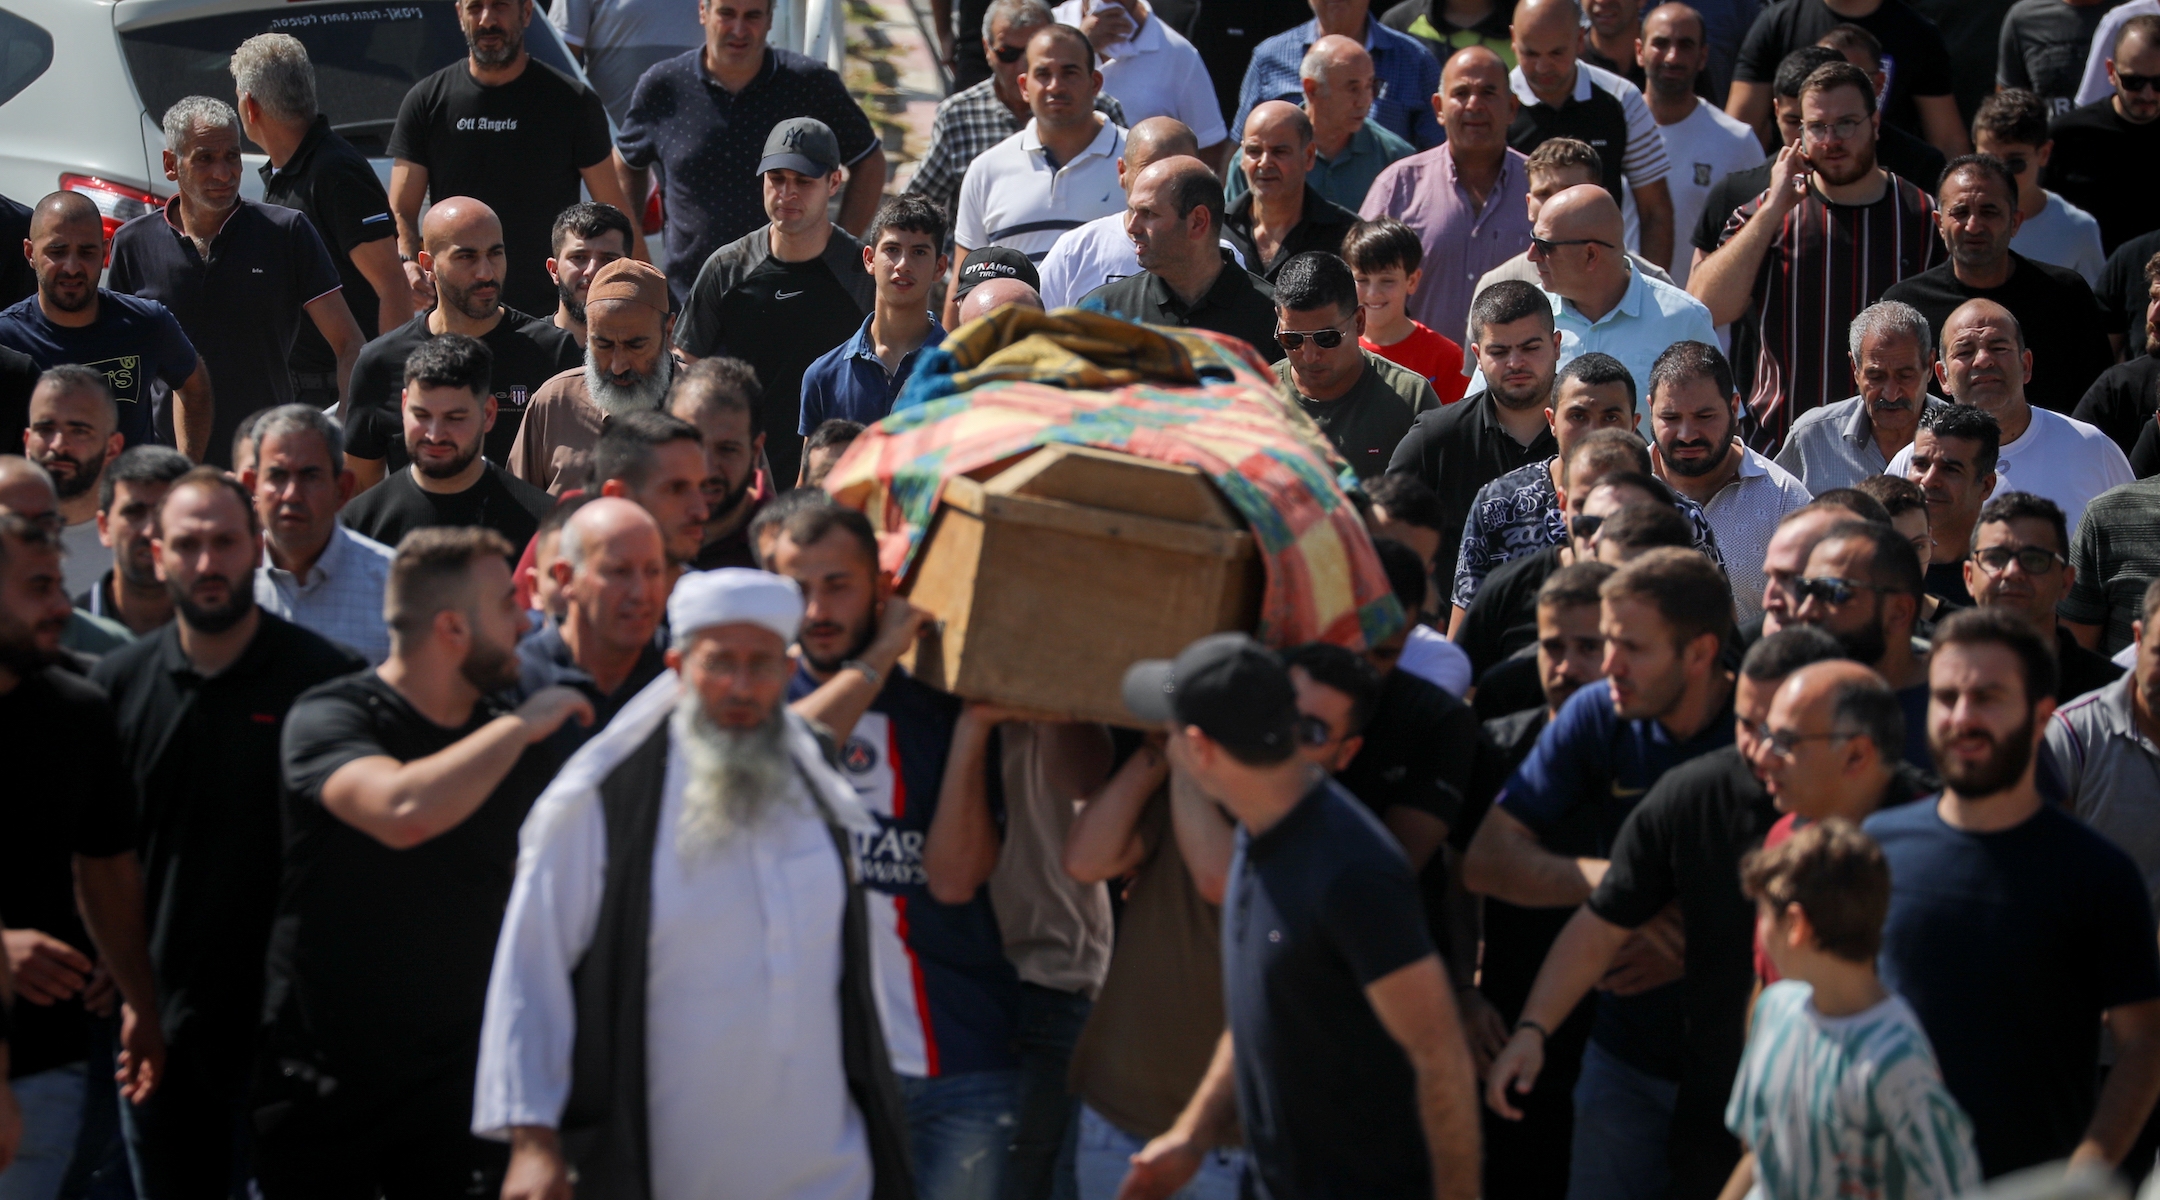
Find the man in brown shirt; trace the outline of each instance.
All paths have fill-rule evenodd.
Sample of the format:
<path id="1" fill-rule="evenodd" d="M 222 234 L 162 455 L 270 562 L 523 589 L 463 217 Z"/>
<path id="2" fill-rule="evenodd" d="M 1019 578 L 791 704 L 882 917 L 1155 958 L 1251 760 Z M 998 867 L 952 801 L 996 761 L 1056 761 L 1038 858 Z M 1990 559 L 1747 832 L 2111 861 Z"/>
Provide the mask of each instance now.
<path id="1" fill-rule="evenodd" d="M 509 470 L 517 477 L 554 495 L 589 483 L 591 453 L 610 414 L 662 408 L 672 379 L 673 361 L 667 351 L 673 327 L 664 272 L 648 263 L 622 258 L 603 267 L 595 276 L 588 295 L 585 365 L 553 376 L 534 394 L 510 453 Z"/>

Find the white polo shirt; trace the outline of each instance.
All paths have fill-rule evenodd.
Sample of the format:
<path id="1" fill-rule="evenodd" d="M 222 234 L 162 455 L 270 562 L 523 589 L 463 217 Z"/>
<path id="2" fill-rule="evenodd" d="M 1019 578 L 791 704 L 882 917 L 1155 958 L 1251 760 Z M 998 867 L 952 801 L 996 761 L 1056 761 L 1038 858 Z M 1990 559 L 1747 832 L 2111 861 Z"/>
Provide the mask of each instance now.
<path id="1" fill-rule="evenodd" d="M 961 186 L 955 222 L 955 243 L 968 251 L 997 245 L 1019 251 L 1038 264 L 1063 234 L 1093 219 L 1125 210 L 1125 196 L 1117 177 L 1117 161 L 1122 155 L 1127 131 L 1106 119 L 1094 140 L 1070 162 L 1053 166 L 1031 119 L 1023 129 L 978 156 L 969 166 Z"/>
<path id="2" fill-rule="evenodd" d="M 1049 254 L 1037 264 L 1040 282 L 1039 295 L 1048 309 L 1075 305 L 1090 292 L 1107 283 L 1140 272 L 1136 252 L 1123 227 L 1123 210 L 1095 219 L 1060 238 Z M 1242 268 L 1247 266 L 1244 255 L 1225 238 L 1218 242 Z"/>
<path id="3" fill-rule="evenodd" d="M 1192 129 L 1200 147 L 1205 148 L 1226 140 L 1229 134 L 1208 70 L 1193 44 L 1143 6 L 1147 19 L 1131 40 L 1108 47 L 1102 54 L 1103 92 L 1119 101 L 1130 125 L 1155 116 L 1175 117 Z M 1086 12 L 1103 6 L 1109 0 L 1066 0 L 1052 9 L 1057 22 L 1078 28 Z"/>

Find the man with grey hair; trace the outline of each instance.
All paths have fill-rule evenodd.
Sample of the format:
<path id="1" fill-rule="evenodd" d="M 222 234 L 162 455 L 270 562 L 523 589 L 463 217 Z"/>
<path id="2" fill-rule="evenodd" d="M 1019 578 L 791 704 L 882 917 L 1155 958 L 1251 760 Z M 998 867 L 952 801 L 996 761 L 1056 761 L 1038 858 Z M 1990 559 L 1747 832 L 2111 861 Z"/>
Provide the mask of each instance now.
<path id="1" fill-rule="evenodd" d="M 131 220 L 113 235 L 108 283 L 111 289 L 158 301 L 173 313 L 218 382 L 216 410 L 184 408 L 194 428 L 170 432 L 172 417 L 160 413 L 160 431 L 196 458 L 223 466 L 237 422 L 252 412 L 294 402 L 297 394 L 289 360 L 304 313 L 333 350 L 340 401 L 365 338 L 341 295 L 343 283 L 315 227 L 295 209 L 245 200 L 240 195 L 242 160 L 240 119 L 229 104 L 195 95 L 175 103 L 164 115 L 164 173 L 179 190 L 162 208 Z"/>
<path id="2" fill-rule="evenodd" d="M 879 833 L 850 784 L 827 761 L 809 724 L 783 703 L 805 604 L 794 581 L 741 567 L 687 575 L 669 597 L 670 667 L 585 746 L 542 795 L 529 816 L 488 985 L 471 1128 L 512 1147 L 503 1200 L 555 1200 L 572 1192 L 603 1196 L 778 1196 L 865 1200 L 911 1195 L 903 1109 L 882 1030 L 863 869 L 852 849 Z"/>
<path id="3" fill-rule="evenodd" d="M 239 478 L 252 495 L 265 542 L 262 561 L 254 582 L 256 600 L 266 611 L 361 653 L 371 663 L 381 663 L 392 649 L 382 606 L 394 550 L 344 526 L 338 515 L 353 494 L 355 480 L 345 464 L 342 431 L 330 416 L 298 403 L 267 411 L 253 429 L 254 463 Z"/>
<path id="4" fill-rule="evenodd" d="M 1775 461 L 1816 496 L 1834 488 L 1851 487 L 1868 477 L 1885 473 L 1891 460 L 1911 444 L 1923 415 L 1944 403 L 1926 392 L 1934 350 L 1931 323 L 1916 308 L 1898 301 L 1884 299 L 1860 311 L 1847 330 L 1852 375 L 1859 384 L 1859 395 L 1805 412 L 1795 420 Z"/>
<path id="5" fill-rule="evenodd" d="M 1021 130 L 1033 118 L 1020 87 L 1027 43 L 1035 31 L 1054 22 L 1050 7 L 1040 0 L 993 0 L 984 15 L 981 33 L 982 48 L 991 66 L 991 77 L 964 89 L 940 102 L 934 115 L 929 148 L 905 190 L 927 196 L 951 214 L 956 212 L 961 184 L 970 164 L 982 153 Z M 1093 108 L 1121 127 L 1129 125 L 1122 105 L 1109 94 L 1097 94 Z"/>
<path id="6" fill-rule="evenodd" d="M 329 250 L 342 283 L 343 300 L 366 341 L 409 320 L 415 308 L 397 255 L 396 230 L 385 189 L 367 158 L 331 128 L 328 117 L 318 111 L 314 73 L 304 44 L 288 34 L 261 34 L 242 43 L 228 65 L 235 82 L 237 111 L 248 139 L 264 149 L 270 161 L 258 170 L 264 182 L 264 203 L 295 209 L 305 214 Z M 308 325 L 299 330 L 290 359 L 299 401 L 322 408 L 338 401 L 337 356 L 319 331 Z"/>
<path id="7" fill-rule="evenodd" d="M 1315 158 L 1305 181 L 1324 198 L 1353 212 L 1362 204 L 1374 180 L 1387 165 L 1415 152 L 1409 141 L 1369 118 L 1374 96 L 1373 60 L 1362 44 L 1347 36 L 1328 34 L 1317 39 L 1301 61 L 1299 71 L 1302 106 L 1313 127 Z M 1247 185 L 1242 173 L 1233 171 L 1228 186 L 1233 200 Z"/>
<path id="8" fill-rule="evenodd" d="M 1319 195 L 1306 178 L 1316 159 L 1315 129 L 1303 108 L 1283 101 L 1265 101 L 1251 109 L 1238 147 L 1237 166 L 1250 187 L 1230 203 L 1223 218 L 1224 233 L 1237 247 L 1251 270 L 1273 284 L 1285 263 L 1308 250 L 1338 254 L 1345 236 L 1358 219 L 1355 213 Z"/>
<path id="9" fill-rule="evenodd" d="M 1077 304 L 1087 293 L 1104 284 L 1141 271 L 1134 247 L 1124 228 L 1125 213 L 1121 211 L 1096 218 L 1062 235 L 1038 265 L 1042 307 L 1057 308 Z M 1189 127 L 1173 117 L 1155 117 L 1141 121 L 1129 130 L 1117 166 L 1120 187 L 1129 193 L 1136 176 L 1154 163 L 1175 156 L 1198 157 L 1198 139 Z M 984 285 L 979 285 L 963 298 L 963 324 L 967 303 Z M 975 316 L 990 310 L 977 306 Z M 1231 247 L 1226 238 L 1219 244 Z"/>

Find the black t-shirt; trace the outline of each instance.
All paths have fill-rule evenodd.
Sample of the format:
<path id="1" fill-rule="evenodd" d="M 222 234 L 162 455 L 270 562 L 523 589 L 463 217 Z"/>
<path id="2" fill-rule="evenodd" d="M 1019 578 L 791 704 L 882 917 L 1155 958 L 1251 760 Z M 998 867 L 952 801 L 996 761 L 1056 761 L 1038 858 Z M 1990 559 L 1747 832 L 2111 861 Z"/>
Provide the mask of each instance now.
<path id="1" fill-rule="evenodd" d="M 2091 215 L 2099 222 L 2104 248 L 2112 252 L 2125 241 L 2160 227 L 2160 210 L 2150 199 L 2160 192 L 2160 120 L 2139 126 L 2122 118 L 2115 110 L 2112 95 L 2058 117 L 2050 128 L 2054 146 L 2043 176 L 2042 185 Z"/>
<path id="2" fill-rule="evenodd" d="M 1400 393 L 1389 386 L 1374 361 L 1367 362 L 1358 381 L 1344 394 L 1331 401 L 1318 401 L 1297 393 L 1297 405 L 1314 421 L 1361 480 L 1384 474 L 1398 444 L 1410 428 L 1415 415 Z M 1278 367 L 1278 376 L 1295 392 L 1287 358 Z M 1363 352 L 1368 361 L 1376 358 L 1368 352 Z"/>
<path id="3" fill-rule="evenodd" d="M 1973 600 L 1964 583 L 1962 570 L 1963 558 L 1951 561 L 1931 563 L 1925 574 L 1924 583 L 1926 592 L 1960 607 L 1973 607 Z"/>
<path id="4" fill-rule="evenodd" d="M 2058 675 L 2058 700 L 2063 703 L 2121 679 L 2125 669 L 2104 656 L 2087 649 L 2077 642 L 2067 630 L 2057 625 Z"/>
<path id="5" fill-rule="evenodd" d="M 1430 682 L 1397 668 L 1385 678 L 1378 701 L 1364 731 L 1363 749 L 1337 779 L 1377 815 L 1398 804 L 1432 816 L 1452 826 L 1458 823 L 1471 780 L 1478 721 L 1468 705 Z"/>
<path id="6" fill-rule="evenodd" d="M 2072 418 L 2094 425 L 2116 442 L 2127 455 L 2134 449 L 2145 427 L 2154 423 L 2156 409 L 2160 409 L 2160 355 L 2141 353 L 2120 364 L 2110 367 L 2090 387 L 2071 414 Z"/>
<path id="7" fill-rule="evenodd" d="M 1225 250 L 1224 268 L 1206 293 L 1187 306 L 1160 277 L 1144 271 L 1103 284 L 1082 298 L 1079 306 L 1137 322 L 1202 329 L 1244 339 L 1267 363 L 1276 363 L 1285 353 L 1273 337 L 1277 319 L 1272 285 L 1260 277 L 1237 267 Z"/>
<path id="8" fill-rule="evenodd" d="M 1888 78 L 1884 119 L 1924 136 L 1914 96 L 1952 96 L 1954 89 L 1951 59 L 1944 39 L 1937 26 L 1901 0 L 1885 0 L 1868 16 L 1847 18 L 1832 11 L 1823 0 L 1790 0 L 1764 8 L 1744 39 L 1736 63 L 1734 80 L 1771 85 L 1781 60 L 1795 49 L 1813 45 L 1834 27 L 1848 22 L 1869 31 L 1882 46 L 1883 68 Z M 1932 193 L 1932 180 L 1925 187 Z"/>
<path id="9" fill-rule="evenodd" d="M 2035 348 L 2032 379 L 2025 386 L 2025 397 L 2034 405 L 2059 413 L 2069 413 L 2115 359 L 2103 319 L 2088 284 L 2072 270 L 2031 260 L 2012 252 L 2013 273 L 2002 286 L 1984 289 L 1967 286 L 1956 278 L 1953 264 L 1948 262 L 1893 284 L 1883 292 L 1882 298 L 1912 305 L 1929 319 L 1939 345 L 1944 323 L 1959 306 L 1973 299 L 1989 299 L 2008 309 L 2021 326 L 2027 345 Z"/>
<path id="10" fill-rule="evenodd" d="M 426 491 L 415 481 L 411 469 L 399 470 L 346 506 L 339 516 L 348 527 L 394 549 L 410 530 L 432 527 L 482 526 L 500 532 L 512 545 L 514 562 L 555 502 L 547 493 L 513 476 L 502 467 L 490 461 L 474 485 L 459 493 L 447 494 Z"/>
<path id="11" fill-rule="evenodd" d="M 2160 422 L 2147 422 L 2129 456 L 2133 473 L 2140 479 L 2146 479 L 2160 473 Z"/>
<path id="12" fill-rule="evenodd" d="M 2111 4 L 2070 4 L 2057 0 L 2018 0 L 2004 16 L 1999 35 L 1996 81 L 2002 89 L 2019 88 L 2033 91 L 2049 104 L 2051 116 L 2073 109 L 2094 33 Z"/>
<path id="13" fill-rule="evenodd" d="M 571 335 L 546 321 L 506 307 L 495 327 L 480 339 L 491 351 L 490 389 L 497 402 L 497 420 L 486 436 L 484 454 L 492 463 L 506 463 L 530 398 L 555 374 L 583 365 L 585 355 Z M 410 463 L 403 442 L 401 403 L 405 362 L 410 353 L 435 335 L 428 329 L 431 308 L 367 344 L 362 350 L 351 376 L 347 450 L 357 457 L 385 461 L 387 472 L 396 472 Z"/>
<path id="14" fill-rule="evenodd" d="M 1240 825 L 1223 908 L 1223 977 L 1228 1023 L 1238 1046 L 1236 1087 L 1258 1193 L 1272 1197 L 1430 1197 L 1432 1190 L 1430 1160 L 1420 1122 L 1414 1075 L 1404 1051 L 1382 1027 L 1365 994 L 1365 987 L 1433 953 L 1414 876 L 1386 829 L 1340 786 L 1323 781 L 1273 827 L 1255 837 Z"/>
<path id="15" fill-rule="evenodd" d="M 0 255 L 0 308 L 4 308 L 36 293 L 36 278 L 27 256 L 16 253 Z M 32 210 L 14 199 L 0 195 L 0 246 L 18 247 L 28 239 Z M 10 442 L 9 447 L 19 444 Z"/>
<path id="16" fill-rule="evenodd" d="M 681 344 L 702 357 L 723 352 L 752 364 L 763 391 L 766 450 L 775 478 L 790 487 L 798 475 L 801 456 L 801 379 L 808 366 L 824 354 L 854 337 L 862 326 L 863 312 L 822 257 L 791 263 L 769 255 L 720 297 L 694 296 L 686 312 L 697 313 L 723 334 L 713 337 L 704 329 L 685 331 Z M 700 288 L 713 280 L 703 273 L 697 278 Z"/>
<path id="17" fill-rule="evenodd" d="M 2128 239 L 2110 252 L 2093 291 L 2107 322 L 2107 333 L 2121 333 L 2125 338 L 2124 355 L 2134 359 L 2148 351 L 2144 322 L 2150 298 L 2150 286 L 2144 274 L 2145 264 L 2156 254 L 2160 254 L 2160 229 Z"/>
<path id="18" fill-rule="evenodd" d="M 1553 546 L 1505 562 L 1488 576 L 1466 613 L 1458 642 L 1470 657 L 1474 679 L 1482 680 L 1482 675 L 1523 648 L 1536 645 L 1536 594 L 1546 580 L 1560 568 L 1560 547 Z"/>
<path id="19" fill-rule="evenodd" d="M 298 1060 L 362 1098 L 474 1070 L 485 990 L 500 922 L 513 879 L 519 826 L 558 764 L 544 747 L 529 749 L 479 809 L 455 828 L 411 849 L 393 849 L 333 816 L 321 803 L 321 786 L 338 768 L 356 759 L 383 755 L 405 763 L 440 752 L 504 713 L 496 702 L 484 699 L 461 728 L 432 723 L 372 671 L 330 682 L 303 695 L 289 713 L 280 746 L 286 833 L 284 870 L 267 963 L 266 1017 L 272 1022 L 270 1051 L 282 1060 Z"/>
<path id="20" fill-rule="evenodd" d="M 366 156 L 330 129 L 328 117 L 319 113 L 314 125 L 282 169 L 274 170 L 267 162 L 259 169 L 265 183 L 264 202 L 299 210 L 307 216 L 328 249 L 343 285 L 343 297 L 366 339 L 379 335 L 379 295 L 350 257 L 354 247 L 397 235 L 385 188 Z M 289 361 L 294 371 L 319 374 L 335 373 L 335 354 L 310 320 L 299 329 Z"/>
<path id="21" fill-rule="evenodd" d="M 561 211 L 581 201 L 581 171 L 607 161 L 613 149 L 607 115 L 599 96 L 588 87 L 533 59 L 511 83 L 484 87 L 473 78 L 466 60 L 461 59 L 414 84 L 402 102 L 388 145 L 389 156 L 426 168 L 430 197 L 471 196 L 490 206 L 500 216 L 508 260 L 501 296 L 504 305 L 530 312 L 552 312 L 559 296 L 545 269 L 553 220 Z"/>
<path id="22" fill-rule="evenodd" d="M 301 693 L 329 680 L 365 669 L 362 657 L 264 611 L 256 634 L 235 662 L 207 679 L 193 668 L 181 650 L 174 623 L 105 656 L 91 676 L 110 693 L 120 730 L 120 753 L 141 801 L 137 820 L 152 957 L 166 1037 L 246 1044 L 261 1023 L 263 959 L 276 902 L 282 847 L 277 743 L 286 714 Z"/>
<path id="23" fill-rule="evenodd" d="M 0 850 L 0 923 L 13 930 L 41 930 L 94 959 L 97 955 L 77 911 L 71 861 L 76 855 L 102 859 L 133 850 L 133 798 L 119 751 L 112 710 L 103 692 L 78 676 L 55 666 L 26 676 L 0 698 L 0 727 L 23 752 L 16 755 L 0 793 Z M 86 1018 L 79 997 L 48 1006 L 15 1002 L 8 1074 L 13 1079 L 85 1059 L 90 1049 Z"/>

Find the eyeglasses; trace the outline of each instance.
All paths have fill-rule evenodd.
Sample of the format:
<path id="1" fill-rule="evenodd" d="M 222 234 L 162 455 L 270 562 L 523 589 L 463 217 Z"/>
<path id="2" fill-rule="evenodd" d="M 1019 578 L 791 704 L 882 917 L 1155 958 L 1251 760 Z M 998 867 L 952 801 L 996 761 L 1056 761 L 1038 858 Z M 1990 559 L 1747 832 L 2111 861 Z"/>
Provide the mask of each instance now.
<path id="1" fill-rule="evenodd" d="M 1818 733 L 1802 733 L 1791 730 L 1772 731 L 1765 723 L 1751 723 L 1743 722 L 1748 732 L 1779 758 L 1789 760 L 1793 758 L 1799 745 L 1812 740 L 1847 740 L 1860 735 L 1857 731 L 1837 731 Z"/>
<path id="2" fill-rule="evenodd" d="M 1583 245 L 1595 245 L 1607 248 L 1615 248 L 1612 243 L 1599 239 L 1590 238 L 1557 240 L 1544 239 L 1533 235 L 1531 239 L 1531 247 L 1542 255 L 1550 256 L 1556 248 Z"/>
<path id="3" fill-rule="evenodd" d="M 1861 591 L 1885 592 L 1897 590 L 1868 582 L 1834 577 L 1804 577 L 1792 581 L 1791 591 L 1802 603 L 1811 597 L 1833 606 L 1845 604 Z"/>
<path id="4" fill-rule="evenodd" d="M 2119 90 L 2125 93 L 2135 93 L 2150 90 L 2160 89 L 2160 75 L 2141 75 L 2117 73 L 2116 80 Z"/>
<path id="5" fill-rule="evenodd" d="M 1015 47 L 1007 45 L 1000 45 L 994 52 L 995 56 L 1000 63 L 1010 64 L 1019 60 L 1025 53 L 1025 47 Z"/>
<path id="6" fill-rule="evenodd" d="M 1582 540 L 1589 540 L 1597 534 L 1606 518 L 1602 516 L 1585 514 L 1573 517 L 1569 523 L 1569 530 L 1573 537 Z"/>
<path id="7" fill-rule="evenodd" d="M 1314 331 L 1286 331 L 1278 329 L 1275 334 L 1275 339 L 1284 350 L 1293 352 L 1301 348 L 1306 340 L 1311 339 L 1321 350 L 1333 350 L 1341 346 L 1347 335 L 1345 331 L 1333 327 Z"/>
<path id="8" fill-rule="evenodd" d="M 2037 576 L 2067 564 L 2060 554 L 2040 546 L 1993 546 L 1973 554 L 1973 558 L 1989 575 L 1998 575 L 2004 572 L 2014 560 L 2027 576 Z"/>
<path id="9" fill-rule="evenodd" d="M 1809 122 L 1802 125 L 1804 136 L 1815 141 L 1846 141 L 1853 137 L 1868 120 L 1860 117 L 1848 117 L 1832 123 Z"/>

